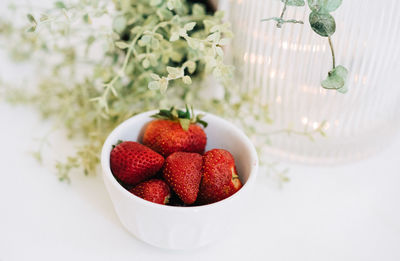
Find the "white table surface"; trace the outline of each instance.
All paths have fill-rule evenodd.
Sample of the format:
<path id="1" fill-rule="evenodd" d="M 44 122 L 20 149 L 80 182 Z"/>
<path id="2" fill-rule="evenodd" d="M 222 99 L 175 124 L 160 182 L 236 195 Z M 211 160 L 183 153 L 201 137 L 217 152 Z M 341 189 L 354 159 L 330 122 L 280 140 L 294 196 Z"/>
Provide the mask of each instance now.
<path id="1" fill-rule="evenodd" d="M 113 209 L 100 175 L 86 177 L 79 173 L 74 173 L 71 184 L 59 182 L 54 173 L 53 160 L 47 160 L 43 166 L 37 163 L 29 153 L 39 145 L 35 138 L 40 138 L 51 129 L 51 124 L 42 120 L 31 108 L 10 106 L 0 101 L 0 261 L 23 260 L 168 260 L 259 260 L 328 261 L 332 260 L 367 261 L 400 261 L 400 136 L 384 151 L 368 159 L 354 163 L 335 167 L 320 167 L 289 164 L 291 181 L 279 190 L 265 173 L 260 173 L 255 188 L 251 211 L 245 214 L 245 222 L 237 225 L 231 236 L 221 241 L 197 250 L 185 251 L 171 251 L 154 248 L 138 240 L 123 229 Z M 71 144 L 62 139 L 62 133 L 57 132 L 51 135 L 53 148 L 46 147 L 48 156 L 55 152 L 57 158 L 71 149 Z M 0 76 L 18 75 L 16 71 L 11 72 L 7 63 L 0 59 Z"/>
<path id="2" fill-rule="evenodd" d="M 232 236 L 214 244 L 197 250 L 187 251 L 170 251 L 158 249 L 141 242 L 124 230 L 118 220 L 101 179 L 101 175 L 86 177 L 79 173 L 74 174 L 70 185 L 59 182 L 50 166 L 51 162 L 42 167 L 33 159 L 29 152 L 37 146 L 35 139 L 49 130 L 50 123 L 43 122 L 37 114 L 28 108 L 11 107 L 2 103 L 0 107 L 0 163 L 1 167 L 0 196 L 0 260 L 175 260 L 289 260 L 342 260 L 375 260 L 400 261 L 400 138 L 381 153 L 364 161 L 337 167 L 317 167 L 289 164 L 291 181 L 279 190 L 264 173 L 259 173 L 251 212 L 246 213 L 245 223 L 238 224 Z M 63 147 L 56 146 L 48 150 L 62 151 Z"/>

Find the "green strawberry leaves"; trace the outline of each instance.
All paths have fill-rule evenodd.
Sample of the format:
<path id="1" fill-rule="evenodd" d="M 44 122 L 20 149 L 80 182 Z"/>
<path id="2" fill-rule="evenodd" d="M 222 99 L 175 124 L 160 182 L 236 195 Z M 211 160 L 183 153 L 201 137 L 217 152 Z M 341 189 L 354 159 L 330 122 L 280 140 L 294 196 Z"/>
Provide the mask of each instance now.
<path id="1" fill-rule="evenodd" d="M 182 128 L 186 131 L 190 128 L 190 124 L 200 123 L 205 129 L 208 125 L 208 123 L 202 120 L 203 114 L 195 115 L 192 105 L 189 110 L 189 105 L 186 105 L 186 111 L 177 109 L 175 107 L 171 107 L 169 110 L 163 109 L 161 109 L 158 113 L 151 116 L 152 117 L 157 119 L 161 119 L 175 121 L 179 122 Z"/>

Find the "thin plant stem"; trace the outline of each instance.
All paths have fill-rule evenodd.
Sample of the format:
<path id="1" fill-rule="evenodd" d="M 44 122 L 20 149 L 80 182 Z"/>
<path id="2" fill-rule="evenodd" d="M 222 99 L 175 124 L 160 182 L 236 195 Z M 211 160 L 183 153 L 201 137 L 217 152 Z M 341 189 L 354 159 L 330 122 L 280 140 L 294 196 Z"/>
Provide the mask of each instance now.
<path id="1" fill-rule="evenodd" d="M 284 6 L 280 16 L 280 21 L 278 22 L 277 27 L 280 28 L 282 27 L 282 23 L 284 14 L 285 13 L 287 8 L 287 4 L 288 0 L 286 0 L 284 4 Z"/>
<path id="2" fill-rule="evenodd" d="M 334 70 L 336 66 L 335 55 L 335 54 L 331 38 L 329 35 L 328 39 L 332 55 L 333 64 L 333 68 Z"/>

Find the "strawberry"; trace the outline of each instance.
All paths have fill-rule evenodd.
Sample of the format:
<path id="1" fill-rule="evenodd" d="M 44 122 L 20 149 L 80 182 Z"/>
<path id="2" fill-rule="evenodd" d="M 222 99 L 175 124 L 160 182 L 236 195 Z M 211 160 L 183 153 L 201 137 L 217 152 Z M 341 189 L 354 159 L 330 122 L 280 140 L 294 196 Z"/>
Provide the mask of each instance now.
<path id="1" fill-rule="evenodd" d="M 151 116 L 158 119 L 149 123 L 145 130 L 143 138 L 143 144 L 156 151 L 165 157 L 170 155 L 175 152 L 180 151 L 187 152 L 204 153 L 207 140 L 204 130 L 198 125 L 195 123 L 199 123 L 206 127 L 207 123 L 201 120 L 202 114 L 195 117 L 192 110 L 192 115 L 186 106 L 186 112 L 179 110 L 177 110 L 172 107 L 170 110 L 161 110 L 158 114 Z"/>
<path id="2" fill-rule="evenodd" d="M 124 183 L 131 185 L 135 185 L 142 181 L 155 175 L 162 167 L 165 159 L 159 154 L 147 147 L 139 143 L 131 141 L 125 141 L 115 146 L 111 152 L 110 157 L 110 164 L 112 172 L 115 177 Z"/>
<path id="3" fill-rule="evenodd" d="M 196 153 L 180 152 L 175 152 L 166 158 L 164 167 L 163 171 L 163 175 L 164 179 L 167 183 L 183 202 L 188 205 L 193 204 L 196 200 L 198 194 L 202 173 L 202 166 L 203 160 L 201 155 Z"/>
<path id="4" fill-rule="evenodd" d="M 131 189 L 130 192 L 139 197 L 152 202 L 165 205 L 169 202 L 169 199 L 171 195 L 170 193 L 170 189 L 167 184 L 163 181 L 158 179 L 152 179 L 147 181 L 140 183 Z"/>
<path id="5" fill-rule="evenodd" d="M 214 149 L 206 152 L 203 156 L 203 174 L 200 186 L 198 200 L 202 204 L 210 204 L 224 199 L 230 196 L 239 190 L 242 186 L 237 173 L 234 159 L 230 152 L 222 149 Z"/>

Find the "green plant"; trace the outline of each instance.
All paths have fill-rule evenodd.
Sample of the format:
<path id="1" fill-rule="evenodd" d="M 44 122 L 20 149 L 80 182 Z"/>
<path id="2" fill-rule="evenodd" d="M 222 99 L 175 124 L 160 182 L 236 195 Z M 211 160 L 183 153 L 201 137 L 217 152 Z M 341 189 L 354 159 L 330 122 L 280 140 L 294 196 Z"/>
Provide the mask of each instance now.
<path id="1" fill-rule="evenodd" d="M 69 157 L 64 166 L 59 162 L 56 167 L 60 172 L 60 178 L 67 180 L 67 173 L 78 166 L 82 167 L 86 174 L 93 172 L 98 165 L 101 146 L 108 133 L 121 122 L 135 114 L 160 107 L 181 106 L 194 97 L 198 105 L 209 97 L 198 97 L 197 93 L 204 78 L 211 75 L 223 83 L 228 83 L 232 75 L 232 66 L 225 64 L 223 60 L 223 46 L 227 44 L 232 35 L 229 23 L 223 21 L 223 12 L 208 13 L 203 5 L 184 0 L 116 0 L 112 2 L 105 0 L 82 0 L 71 4 L 56 2 L 54 7 L 39 13 L 35 10 L 26 16 L 30 26 L 22 28 L 15 25 L 13 21 L 0 20 L 0 42 L 4 48 L 8 48 L 11 55 L 19 61 L 29 60 L 36 63 L 38 85 L 34 88 L 7 89 L 6 97 L 11 101 L 31 104 L 37 107 L 44 117 L 55 119 L 57 125 L 66 127 L 69 137 L 79 142 L 76 155 Z M 8 41 L 18 42 L 18 45 L 8 45 Z"/>
<path id="2" fill-rule="evenodd" d="M 331 37 L 336 32 L 336 23 L 334 18 L 330 13 L 336 10 L 342 4 L 342 0 L 308 0 L 308 7 L 310 8 L 311 12 L 309 16 L 309 22 L 311 27 L 314 32 L 323 37 L 327 37 L 332 56 L 332 70 L 328 72 L 327 78 L 321 82 L 321 86 L 326 89 L 335 90 L 342 93 L 347 93 L 346 80 L 349 71 L 342 65 L 336 65 L 335 53 Z M 303 24 L 303 21 L 294 20 L 294 19 L 285 20 L 283 18 L 288 6 L 293 6 L 300 7 L 305 6 L 305 0 L 279 0 L 285 4 L 280 17 L 274 17 L 262 20 L 264 21 L 268 21 L 272 20 L 277 22 L 277 27 L 281 28 L 284 23 L 296 23 Z"/>
<path id="3" fill-rule="evenodd" d="M 54 7 L 40 12 L 35 10 L 28 18 L 29 26 L 19 27 L 15 21 L 0 19 L 0 45 L 17 61 L 28 61 L 36 71 L 34 79 L 25 86 L 16 89 L 15 83 L 6 84 L 1 81 L 0 89 L 10 103 L 33 105 L 45 118 L 53 121 L 56 129 L 66 129 L 68 137 L 76 146 L 76 153 L 55 163 L 60 180 L 70 181 L 69 172 L 82 169 L 86 176 L 94 172 L 98 166 L 100 149 L 109 132 L 127 118 L 144 111 L 175 106 L 182 109 L 185 104 L 191 104 L 197 109 L 219 115 L 239 126 L 254 140 L 260 154 L 261 161 L 267 164 L 270 159 L 261 149 L 271 142 L 270 137 L 276 133 L 298 134 L 310 138 L 323 133 L 311 130 L 297 131 L 290 129 L 265 133 L 265 127 L 272 122 L 268 105 L 260 101 L 258 87 L 249 93 L 230 82 L 233 68 L 223 62 L 223 47 L 232 35 L 229 24 L 223 21 L 221 12 L 208 13 L 203 5 L 181 0 L 113 0 L 83 0 L 71 5 L 56 1 Z M 51 132 L 38 142 L 38 150 L 32 153 L 40 162 L 43 158 L 42 152 L 50 140 Z M 208 85 L 221 90 L 221 95 L 211 95 L 206 91 Z M 222 85 L 210 84 L 210 74 L 221 81 Z M 27 12 L 23 7 L 17 7 L 12 12 Z M 271 167 L 271 175 L 279 176 L 279 171 Z"/>

